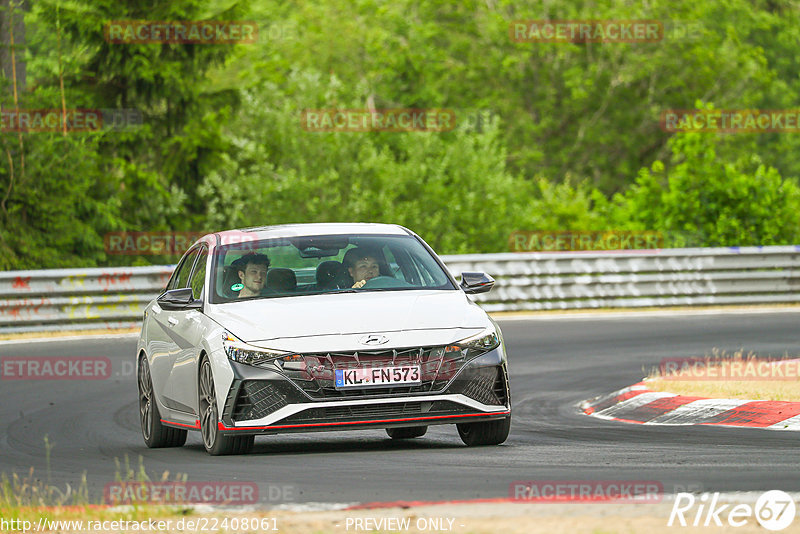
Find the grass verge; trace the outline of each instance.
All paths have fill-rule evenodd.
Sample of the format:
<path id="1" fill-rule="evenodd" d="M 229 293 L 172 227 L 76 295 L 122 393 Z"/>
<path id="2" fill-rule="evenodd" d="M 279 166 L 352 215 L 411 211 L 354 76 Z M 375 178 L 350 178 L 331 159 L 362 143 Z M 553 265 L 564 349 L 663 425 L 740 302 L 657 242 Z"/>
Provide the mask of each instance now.
<path id="1" fill-rule="evenodd" d="M 61 487 L 50 483 L 49 469 L 44 478 L 39 477 L 32 468 L 24 475 L 0 473 L 0 518 L 6 521 L 28 522 L 41 526 L 39 521 L 69 521 L 73 520 L 90 521 L 144 521 L 156 518 L 171 518 L 176 519 L 194 513 L 194 506 L 188 505 L 139 502 L 134 501 L 121 506 L 111 506 L 101 500 L 94 501 L 90 500 L 86 472 L 82 474 L 80 481 L 75 486 L 68 483 Z M 141 456 L 137 467 L 132 466 L 126 454 L 122 464 L 117 458 L 115 481 L 128 484 L 146 484 L 152 482 L 145 470 Z M 185 482 L 187 477 L 179 474 L 170 478 L 169 472 L 164 472 L 160 478 L 161 482 Z M 45 447 L 49 465 L 50 443 L 45 435 Z M 0 532 L 11 532 L 21 530 L 19 528 L 3 529 L 0 523 Z"/>
<path id="2" fill-rule="evenodd" d="M 763 400 L 800 402 L 800 359 L 792 358 L 787 355 L 779 359 L 770 359 L 760 358 L 753 353 L 736 352 L 730 355 L 723 351 L 715 350 L 712 354 L 697 358 L 679 358 L 664 360 L 658 368 L 652 369 L 646 378 L 648 389 L 690 396 L 752 400 Z"/>

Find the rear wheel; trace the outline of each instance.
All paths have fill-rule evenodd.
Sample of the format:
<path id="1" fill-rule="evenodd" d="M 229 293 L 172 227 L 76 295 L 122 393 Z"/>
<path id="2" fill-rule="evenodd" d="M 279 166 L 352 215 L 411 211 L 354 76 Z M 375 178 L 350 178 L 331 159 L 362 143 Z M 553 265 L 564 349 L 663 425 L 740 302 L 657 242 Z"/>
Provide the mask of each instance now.
<path id="1" fill-rule="evenodd" d="M 214 455 L 243 454 L 249 452 L 253 447 L 255 435 L 244 436 L 230 436 L 222 434 L 219 430 L 218 425 L 219 420 L 215 392 L 212 368 L 209 359 L 203 358 L 201 365 L 199 383 L 199 404 L 201 432 L 205 449 L 209 454 Z"/>
<path id="2" fill-rule="evenodd" d="M 507 438 L 510 430 L 511 416 L 503 419 L 478 423 L 462 423 L 456 425 L 460 436 L 463 442 L 468 446 L 474 446 L 497 445 L 503 443 Z"/>
<path id="3" fill-rule="evenodd" d="M 162 424 L 159 411 L 155 400 L 149 366 L 146 358 L 143 354 L 139 361 L 138 383 L 140 420 L 143 437 L 146 445 L 151 448 L 176 447 L 183 446 L 187 438 L 187 430 L 169 427 Z"/>
<path id="4" fill-rule="evenodd" d="M 389 437 L 393 439 L 410 439 L 423 436 L 427 432 L 428 426 L 419 426 L 417 427 L 386 428 L 386 431 Z"/>

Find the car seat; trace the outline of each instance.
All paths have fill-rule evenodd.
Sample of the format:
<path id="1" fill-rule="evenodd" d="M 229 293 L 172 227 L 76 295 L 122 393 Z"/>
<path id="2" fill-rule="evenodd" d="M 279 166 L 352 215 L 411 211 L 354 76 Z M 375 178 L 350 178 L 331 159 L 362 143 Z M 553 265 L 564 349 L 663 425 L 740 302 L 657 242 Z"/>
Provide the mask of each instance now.
<path id="1" fill-rule="evenodd" d="M 294 291 L 297 287 L 297 281 L 296 276 L 293 270 L 288 268 L 272 268 L 267 275 L 266 287 L 271 290 L 278 292 Z"/>
<path id="2" fill-rule="evenodd" d="M 341 262 L 333 260 L 321 262 L 317 267 L 315 276 L 317 289 L 326 290 L 346 288 L 352 286 L 353 282 L 349 282 L 350 278 Z"/>
<path id="3" fill-rule="evenodd" d="M 234 264 L 224 268 L 223 273 L 223 278 L 222 287 L 220 293 L 225 297 L 230 298 L 234 298 L 238 297 L 239 291 L 232 290 L 232 286 L 242 283 L 238 273 L 240 267 Z"/>

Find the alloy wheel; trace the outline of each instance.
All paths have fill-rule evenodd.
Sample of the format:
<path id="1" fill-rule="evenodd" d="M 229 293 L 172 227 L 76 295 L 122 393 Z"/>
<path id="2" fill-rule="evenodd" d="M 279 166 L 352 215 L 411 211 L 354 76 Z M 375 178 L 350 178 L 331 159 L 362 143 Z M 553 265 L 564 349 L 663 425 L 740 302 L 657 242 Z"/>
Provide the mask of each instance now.
<path id="1" fill-rule="evenodd" d="M 151 431 L 153 424 L 153 391 L 149 368 L 146 358 L 142 357 L 139 363 L 139 375 L 138 373 L 140 420 L 144 439 L 149 440 L 151 436 Z"/>
<path id="2" fill-rule="evenodd" d="M 217 437 L 216 428 L 218 419 L 214 392 L 213 377 L 210 364 L 208 360 L 204 360 L 202 366 L 200 376 L 200 402 L 201 430 L 204 443 L 207 449 L 213 448 Z"/>

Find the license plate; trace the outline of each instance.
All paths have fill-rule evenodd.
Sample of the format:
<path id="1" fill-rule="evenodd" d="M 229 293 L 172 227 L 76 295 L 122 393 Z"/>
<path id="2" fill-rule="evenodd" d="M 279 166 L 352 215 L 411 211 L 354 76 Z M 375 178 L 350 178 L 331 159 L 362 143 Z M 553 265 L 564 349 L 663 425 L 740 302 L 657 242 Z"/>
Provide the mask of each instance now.
<path id="1" fill-rule="evenodd" d="M 358 388 L 392 385 L 406 385 L 421 384 L 420 365 L 403 366 L 374 368 L 335 369 L 335 389 Z"/>

